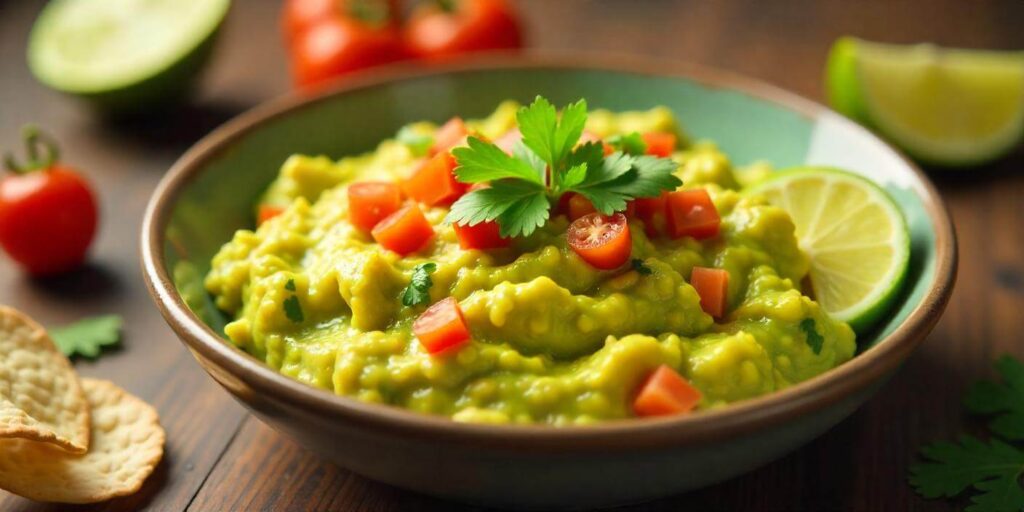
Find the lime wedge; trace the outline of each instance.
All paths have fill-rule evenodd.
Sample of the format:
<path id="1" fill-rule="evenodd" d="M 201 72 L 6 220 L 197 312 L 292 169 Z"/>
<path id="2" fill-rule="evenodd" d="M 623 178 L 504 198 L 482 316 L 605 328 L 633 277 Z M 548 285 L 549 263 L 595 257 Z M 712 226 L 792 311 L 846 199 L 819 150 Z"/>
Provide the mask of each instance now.
<path id="1" fill-rule="evenodd" d="M 101 106 L 117 110 L 142 108 L 180 94 L 206 60 L 216 32 L 229 7 L 229 0 L 54 0 L 42 11 L 31 32 L 28 48 L 28 63 L 35 76 L 44 84 L 57 90 L 86 98 Z"/>
<path id="2" fill-rule="evenodd" d="M 1005 52 L 945 49 L 930 45 L 899 46 L 873 43 L 847 37 L 838 39 L 832 48 L 826 71 L 826 87 L 831 104 L 842 113 L 872 127 L 919 160 L 937 165 L 955 167 L 980 164 L 998 158 L 1013 149 L 1024 136 L 1024 52 Z"/>
<path id="3" fill-rule="evenodd" d="M 887 194 L 873 183 L 856 175 L 835 169 L 803 167 L 782 172 L 778 176 L 754 188 L 750 193 L 762 195 L 771 203 L 786 210 L 792 218 L 801 248 L 809 255 L 811 261 L 810 278 L 817 302 L 834 318 L 848 322 L 857 332 L 862 332 L 876 322 L 887 310 L 896 296 L 906 275 L 910 251 L 908 231 L 902 214 Z"/>

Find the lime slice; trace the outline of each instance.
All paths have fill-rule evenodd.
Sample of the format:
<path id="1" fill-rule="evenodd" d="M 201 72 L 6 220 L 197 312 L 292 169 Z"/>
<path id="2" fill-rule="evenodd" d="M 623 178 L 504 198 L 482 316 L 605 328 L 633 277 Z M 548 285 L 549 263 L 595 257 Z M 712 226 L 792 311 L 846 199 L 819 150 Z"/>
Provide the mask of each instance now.
<path id="1" fill-rule="evenodd" d="M 1003 52 L 945 49 L 930 45 L 899 46 L 873 43 L 847 37 L 838 40 L 831 49 L 826 72 L 826 87 L 830 101 L 837 110 L 874 128 L 920 161 L 953 167 L 979 164 L 998 158 L 1013 149 L 1024 134 L 1024 52 Z"/>
<path id="2" fill-rule="evenodd" d="M 750 193 L 764 196 L 769 202 L 786 210 L 793 220 L 800 245 L 811 259 L 810 279 L 818 302 L 834 318 L 848 322 L 857 332 L 863 332 L 884 314 L 896 296 L 906 275 L 910 250 L 908 231 L 902 214 L 887 194 L 870 181 L 850 173 L 828 168 L 799 168 L 779 173 L 776 177 L 754 188 Z"/>
<path id="3" fill-rule="evenodd" d="M 216 33 L 229 7 L 229 0 L 54 0 L 48 4 L 35 23 L 29 39 L 28 60 L 31 70 L 42 83 L 57 90 L 84 97 L 104 107 L 119 109 L 137 108 L 168 99 L 182 92 L 205 61 Z"/>

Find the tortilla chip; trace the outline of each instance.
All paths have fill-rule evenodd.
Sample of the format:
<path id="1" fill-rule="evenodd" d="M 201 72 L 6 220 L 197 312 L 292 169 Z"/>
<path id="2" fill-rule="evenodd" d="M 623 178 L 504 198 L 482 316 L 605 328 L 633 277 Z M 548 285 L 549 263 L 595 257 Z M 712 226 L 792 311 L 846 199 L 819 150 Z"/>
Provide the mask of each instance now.
<path id="1" fill-rule="evenodd" d="M 73 453 L 85 453 L 89 446 L 90 427 L 88 405 L 75 372 L 69 361 L 59 350 L 41 326 L 23 314 L 13 309 L 0 306 L 0 438 L 16 437 L 51 443 Z"/>
<path id="2" fill-rule="evenodd" d="M 81 380 L 90 407 L 93 427 L 89 453 L 82 455 L 70 454 L 50 444 L 24 439 L 0 439 L 0 488 L 33 500 L 66 503 L 94 503 L 137 492 L 162 458 L 165 433 L 159 424 L 157 412 L 148 404 L 124 391 L 109 381 L 90 379 Z"/>

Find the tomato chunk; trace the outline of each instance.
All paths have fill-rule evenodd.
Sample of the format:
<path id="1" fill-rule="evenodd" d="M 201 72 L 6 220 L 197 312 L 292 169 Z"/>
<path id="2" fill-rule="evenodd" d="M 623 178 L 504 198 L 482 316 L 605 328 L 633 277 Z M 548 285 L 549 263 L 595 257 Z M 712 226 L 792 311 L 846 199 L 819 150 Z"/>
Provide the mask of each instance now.
<path id="1" fill-rule="evenodd" d="M 632 241 L 626 217 L 622 213 L 617 213 L 611 216 L 605 216 L 599 213 L 591 213 L 574 221 L 568 228 L 567 239 L 570 246 L 582 259 L 595 268 L 606 270 L 617 268 L 624 264 L 629 258 L 632 248 Z"/>
<path id="2" fill-rule="evenodd" d="M 500 236 L 500 227 L 496 221 L 484 221 L 472 226 L 455 223 L 453 226 L 461 248 L 466 250 L 475 249 L 481 250 L 507 247 L 510 242 L 510 238 L 504 238 Z"/>
<path id="3" fill-rule="evenodd" d="M 454 297 L 447 297 L 431 306 L 414 321 L 412 329 L 414 334 L 428 353 L 436 355 L 457 348 L 470 340 L 470 333 L 464 317 L 458 303 Z"/>
<path id="4" fill-rule="evenodd" d="M 402 199 L 402 192 L 397 184 L 385 182 L 359 182 L 348 186 L 349 216 L 350 222 L 357 227 L 365 231 L 370 231 L 382 220 L 396 211 L 401 207 Z"/>
<path id="5" fill-rule="evenodd" d="M 701 267 L 694 267 L 691 272 L 690 283 L 695 289 L 700 297 L 701 308 L 713 317 L 720 318 L 725 314 L 729 275 L 727 270 Z"/>
<path id="6" fill-rule="evenodd" d="M 397 211 L 380 221 L 371 231 L 373 238 L 382 246 L 399 254 L 404 255 L 414 252 L 424 247 L 434 235 L 433 227 L 429 223 L 418 205 L 412 204 Z"/>
<path id="7" fill-rule="evenodd" d="M 665 158 L 670 156 L 675 150 L 677 142 L 676 134 L 660 132 L 648 132 L 641 135 L 647 147 L 647 154 Z"/>
<path id="8" fill-rule="evenodd" d="M 680 414 L 692 411 L 699 404 L 701 397 L 700 392 L 669 366 L 661 365 L 650 375 L 641 387 L 633 403 L 634 412 L 640 417 Z"/>
<path id="9" fill-rule="evenodd" d="M 257 225 L 261 225 L 268 220 L 277 216 L 283 213 L 285 209 L 285 207 L 275 205 L 261 204 L 259 206 L 257 218 Z"/>
<path id="10" fill-rule="evenodd" d="M 702 189 L 680 190 L 669 193 L 666 202 L 666 221 L 667 233 L 673 238 L 688 236 L 698 239 L 710 238 L 718 235 L 721 221 L 719 214 L 706 190 Z"/>
<path id="11" fill-rule="evenodd" d="M 467 185 L 457 181 L 453 171 L 456 166 L 455 158 L 448 152 L 442 152 L 432 157 L 426 161 L 408 178 L 402 184 L 402 189 L 408 197 L 430 206 L 452 203 L 467 191 Z"/>
<path id="12" fill-rule="evenodd" d="M 648 198 L 638 198 L 631 202 L 635 205 L 636 217 L 644 222 L 645 232 L 649 238 L 655 238 L 664 227 L 665 220 L 664 215 L 668 192 L 662 192 L 659 196 Z"/>
<path id="13" fill-rule="evenodd" d="M 460 117 L 453 117 L 438 129 L 435 133 L 434 138 L 434 142 L 429 153 L 435 154 L 447 151 L 459 144 L 467 137 L 468 131 L 463 121 Z"/>

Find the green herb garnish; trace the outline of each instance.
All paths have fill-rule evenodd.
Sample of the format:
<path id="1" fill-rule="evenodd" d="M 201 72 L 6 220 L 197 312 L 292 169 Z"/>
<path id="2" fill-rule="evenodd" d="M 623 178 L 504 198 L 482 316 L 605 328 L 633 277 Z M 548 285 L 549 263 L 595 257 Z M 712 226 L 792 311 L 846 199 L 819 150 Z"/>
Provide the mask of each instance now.
<path id="1" fill-rule="evenodd" d="M 1024 365 L 1007 355 L 996 362 L 996 368 L 1003 378 L 1004 383 L 979 382 L 969 391 L 964 403 L 970 412 L 996 415 L 989 425 L 994 434 L 1003 437 L 992 437 L 986 442 L 974 436 L 963 435 L 957 443 L 938 442 L 922 447 L 921 454 L 927 461 L 910 467 L 910 483 L 919 494 L 927 498 L 956 497 L 969 488 L 974 490 L 967 512 L 990 512 L 1024 509 L 1024 489 L 1020 480 L 1024 472 L 1024 451 L 1006 441 L 1024 441 L 1024 415 Z"/>
<path id="2" fill-rule="evenodd" d="M 430 274 L 436 271 L 437 265 L 432 262 L 428 262 L 417 265 L 413 270 L 410 283 L 402 292 L 402 304 L 406 306 L 414 306 L 426 303 L 430 300 L 429 290 L 433 284 Z"/>
<path id="3" fill-rule="evenodd" d="M 98 356 L 103 348 L 116 345 L 120 340 L 120 331 L 123 324 L 122 317 L 115 315 L 106 315 L 84 319 L 69 325 L 49 330 L 49 334 L 62 353 L 69 357 L 78 355 L 90 358 L 94 358 Z"/>
<path id="4" fill-rule="evenodd" d="M 285 313 L 288 319 L 295 323 L 300 323 L 304 321 L 304 316 L 299 299 L 294 295 L 290 295 L 283 303 Z"/>
<path id="5" fill-rule="evenodd" d="M 643 155 L 647 150 L 647 145 L 639 132 L 633 132 L 625 135 L 617 135 L 609 137 L 607 141 L 612 147 L 625 153 L 632 155 Z"/>
<path id="6" fill-rule="evenodd" d="M 800 322 L 799 326 L 806 336 L 806 342 L 811 348 L 815 355 L 820 354 L 825 339 L 817 332 L 816 323 L 813 318 L 806 318 Z"/>
<path id="7" fill-rule="evenodd" d="M 635 156 L 619 151 L 605 157 L 601 144 L 592 142 L 577 146 L 587 118 L 587 107 L 584 99 L 566 106 L 560 116 L 547 100 L 539 96 L 532 104 L 519 110 L 516 121 L 523 138 L 510 156 L 493 144 L 476 137 L 469 137 L 467 146 L 452 151 L 459 166 L 454 170 L 459 181 L 466 183 L 490 182 L 490 187 L 476 190 L 464 195 L 452 205 L 447 221 L 468 225 L 494 220 L 499 224 L 501 237 L 528 236 L 548 221 L 552 205 L 566 192 L 576 192 L 589 199 L 596 209 L 606 215 L 625 209 L 627 201 L 642 197 L 655 197 L 665 190 L 674 190 L 682 183 L 673 173 L 678 166 L 674 161 L 650 156 Z"/>
<path id="8" fill-rule="evenodd" d="M 296 287 L 293 279 L 289 279 L 285 285 L 285 289 L 289 291 L 296 291 Z"/>
<path id="9" fill-rule="evenodd" d="M 653 271 L 640 259 L 634 257 L 631 262 L 632 269 L 641 275 L 651 275 Z"/>

